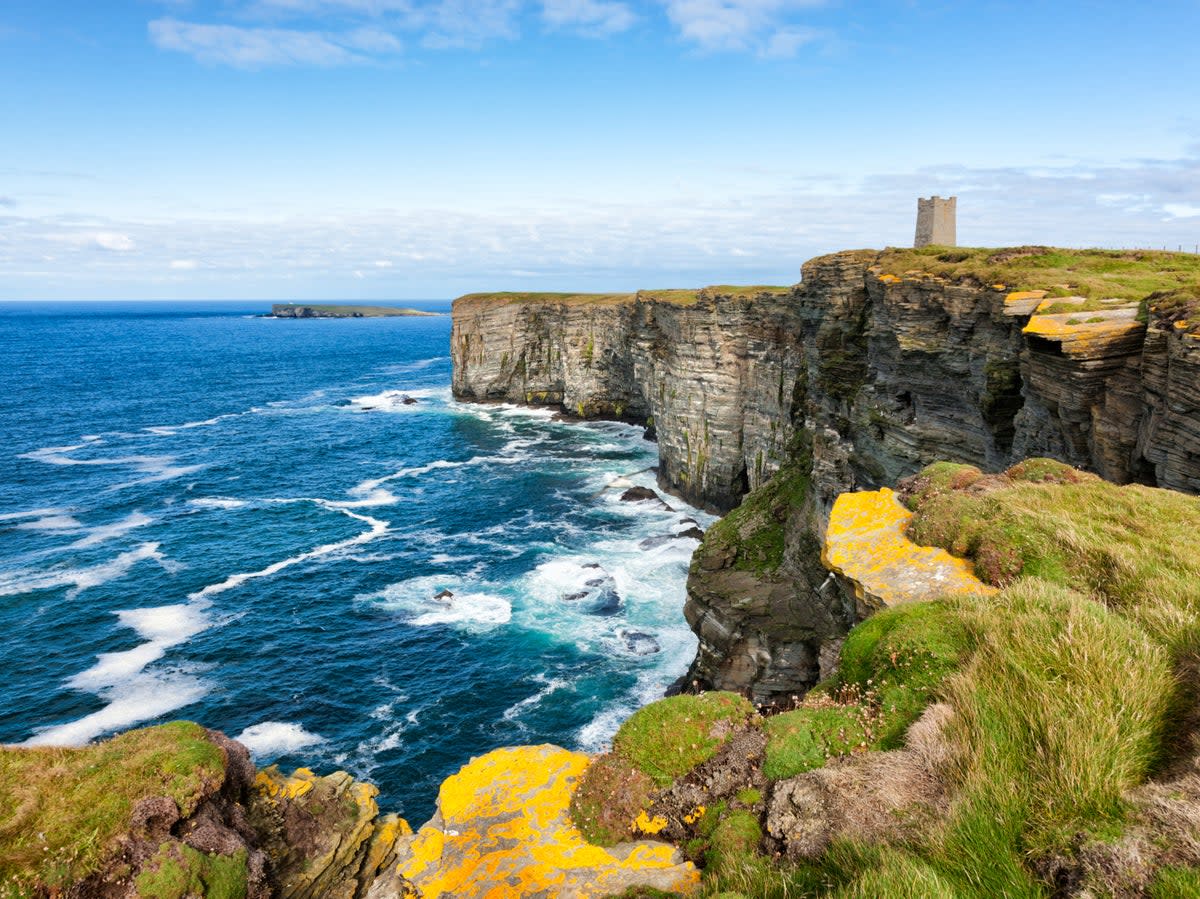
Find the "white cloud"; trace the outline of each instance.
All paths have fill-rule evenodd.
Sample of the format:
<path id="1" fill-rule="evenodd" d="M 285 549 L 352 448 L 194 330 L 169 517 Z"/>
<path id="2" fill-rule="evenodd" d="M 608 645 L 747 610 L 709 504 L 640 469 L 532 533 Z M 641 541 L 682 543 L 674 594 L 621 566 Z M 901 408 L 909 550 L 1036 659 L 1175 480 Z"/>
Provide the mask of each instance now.
<path id="1" fill-rule="evenodd" d="M 710 51 L 736 51 L 755 50 L 767 56 L 790 56 L 801 46 L 812 41 L 818 35 L 815 31 L 795 25 L 789 17 L 794 12 L 823 5 L 823 0 L 664 0 L 668 18 L 684 40 Z"/>
<path id="2" fill-rule="evenodd" d="M 169 262 L 169 268 L 173 270 L 186 271 L 191 271 L 197 269 L 199 264 L 196 260 L 182 260 L 176 259 Z"/>
<path id="3" fill-rule="evenodd" d="M 586 35 L 603 36 L 622 32 L 629 29 L 637 21 L 637 17 L 626 3 L 607 0 L 543 0 L 543 19 L 551 26 L 557 28 L 569 28 Z"/>
<path id="4" fill-rule="evenodd" d="M 815 254 L 848 247 L 910 244 L 918 196 L 958 194 L 959 238 L 968 245 L 998 246 L 1037 243 L 1082 247 L 1193 247 L 1200 238 L 1200 154 L 1177 159 L 1031 169 L 952 166 L 877 175 L 853 181 L 825 176 L 729 181 L 725 188 L 646 198 L 563 198 L 553 206 L 482 207 L 470 213 L 445 209 L 344 212 L 312 209 L 291 218 L 169 218 L 126 221 L 84 216 L 0 216 L 0 295 L 7 297 L 64 296 L 268 296 L 306 292 L 303 298 L 357 294 L 376 297 L 443 296 L 484 289 L 610 289 L 707 283 L 785 283 L 798 279 L 800 263 Z M 102 237 L 114 252 L 94 253 Z M 202 259 L 193 270 L 172 264 Z"/>
<path id="5" fill-rule="evenodd" d="M 286 65 L 313 65 L 327 67 L 367 61 L 364 53 L 383 54 L 400 52 L 401 44 L 394 36 L 377 29 L 357 29 L 341 34 L 331 34 L 315 31 L 193 23 L 170 18 L 152 20 L 148 26 L 151 41 L 161 49 L 186 53 L 205 63 L 222 64 L 249 69 Z"/>
<path id="6" fill-rule="evenodd" d="M 112 232 L 98 232 L 92 236 L 93 245 L 100 249 L 115 252 L 128 252 L 137 248 L 135 243 L 127 234 Z"/>
<path id="7" fill-rule="evenodd" d="M 1173 218 L 1187 218 L 1200 217 L 1200 205 L 1193 204 L 1171 203 L 1167 203 L 1163 205 L 1163 211 Z"/>

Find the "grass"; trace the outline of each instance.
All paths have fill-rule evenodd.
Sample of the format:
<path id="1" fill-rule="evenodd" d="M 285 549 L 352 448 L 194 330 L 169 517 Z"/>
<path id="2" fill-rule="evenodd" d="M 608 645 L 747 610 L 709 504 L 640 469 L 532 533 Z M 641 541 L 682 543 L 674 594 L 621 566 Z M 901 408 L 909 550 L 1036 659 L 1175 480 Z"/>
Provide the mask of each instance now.
<path id="1" fill-rule="evenodd" d="M 735 726 L 755 717 L 754 707 L 744 698 L 731 692 L 710 692 L 697 695 L 680 695 L 664 699 L 642 708 L 624 722 L 613 740 L 613 751 L 652 779 L 657 786 L 665 787 L 714 755 Z"/>
<path id="2" fill-rule="evenodd" d="M 840 687 L 867 698 L 878 707 L 877 720 L 871 722 L 871 748 L 890 749 L 899 747 L 909 726 L 918 719 L 928 704 L 938 698 L 944 681 L 967 661 L 973 649 L 973 638 L 953 606 L 938 601 L 903 605 L 876 614 L 852 630 L 843 646 L 838 681 Z"/>
<path id="3" fill-rule="evenodd" d="M 144 797 L 170 796 L 185 816 L 192 812 L 201 798 L 224 778 L 224 758 L 220 749 L 209 741 L 203 728 L 187 722 L 178 722 L 130 732 L 87 748 L 0 748 L 0 896 L 26 895 L 38 889 L 55 890 L 76 882 L 100 870 L 119 835 L 127 831 L 133 806 Z"/>
<path id="4" fill-rule="evenodd" d="M 913 271 L 927 273 L 953 281 L 988 286 L 999 284 L 1006 290 L 1046 290 L 1049 296 L 1080 296 L 1097 299 L 1116 298 L 1132 302 L 1140 301 L 1156 293 L 1195 288 L 1200 282 L 1200 255 L 1157 251 L 1073 250 L 1042 247 L 992 248 L 952 248 L 932 246 L 916 249 L 889 249 L 882 252 L 876 263 L 876 273 L 901 276 Z M 1063 311 L 1079 311 L 1074 307 Z"/>
<path id="5" fill-rule="evenodd" d="M 966 466 L 937 465 L 923 471 L 908 502 L 914 507 L 913 537 L 975 559 L 978 574 L 1007 588 L 986 600 L 959 604 L 959 612 L 977 647 L 969 665 L 946 681 L 946 693 L 956 712 L 953 741 L 963 748 L 955 776 L 959 791 L 954 813 L 928 854 L 954 873 L 966 895 L 1041 895 L 1041 886 L 1031 873 L 1040 858 L 1068 857 L 1081 842 L 1111 839 L 1123 830 L 1127 811 L 1124 795 L 1151 775 L 1177 738 L 1179 698 L 1196 690 L 1180 680 L 1181 665 L 1197 645 L 1195 617 L 1200 603 L 1200 559 L 1194 552 L 1194 536 L 1200 526 L 1200 499 L 1134 485 L 1119 487 L 1050 460 L 1030 460 L 999 476 L 984 476 Z"/>

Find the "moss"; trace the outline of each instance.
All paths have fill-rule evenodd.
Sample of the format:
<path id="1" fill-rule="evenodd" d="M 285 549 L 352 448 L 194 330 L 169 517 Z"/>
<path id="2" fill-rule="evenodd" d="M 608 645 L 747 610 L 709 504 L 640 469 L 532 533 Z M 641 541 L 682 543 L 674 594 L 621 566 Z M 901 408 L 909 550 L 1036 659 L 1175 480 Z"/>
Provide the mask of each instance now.
<path id="1" fill-rule="evenodd" d="M 763 773 L 770 780 L 782 780 L 824 765 L 829 759 L 863 750 L 867 747 L 868 727 L 864 720 L 870 713 L 865 707 L 853 704 L 831 704 L 824 707 L 808 708 L 804 707 L 769 717 L 764 724 L 768 739 Z"/>
<path id="2" fill-rule="evenodd" d="M 203 896 L 207 899 L 244 899 L 247 892 L 247 857 L 244 849 L 231 856 L 210 855 L 176 843 L 164 843 L 155 856 L 148 861 L 136 880 L 137 895 L 146 899 L 184 899 L 191 896 Z"/>
<path id="3" fill-rule="evenodd" d="M 747 495 L 740 505 L 706 531 L 705 546 L 697 556 L 713 551 L 734 553 L 734 569 L 766 574 L 775 571 L 783 563 L 786 523 L 791 513 L 804 504 L 809 488 L 808 466 L 806 458 L 788 463 L 765 483 Z"/>
<path id="4" fill-rule="evenodd" d="M 209 740 L 203 728 L 185 721 L 131 731 L 88 748 L 0 748 L 0 881 L 26 885 L 32 893 L 37 888 L 63 888 L 101 869 L 120 835 L 126 831 L 134 805 L 145 797 L 167 796 L 174 800 L 184 816 L 191 814 L 201 799 L 224 780 L 225 766 L 223 751 Z"/>
<path id="5" fill-rule="evenodd" d="M 736 797 L 739 802 L 748 806 L 753 806 L 762 802 L 763 797 L 761 791 L 753 788 L 745 788 L 736 792 Z"/>
<path id="6" fill-rule="evenodd" d="M 613 741 L 613 751 L 649 777 L 660 787 L 665 787 L 714 755 L 734 728 L 755 716 L 754 707 L 742 696 L 727 692 L 712 692 L 696 695 L 682 695 L 666 698 L 641 709 L 623 723 Z"/>

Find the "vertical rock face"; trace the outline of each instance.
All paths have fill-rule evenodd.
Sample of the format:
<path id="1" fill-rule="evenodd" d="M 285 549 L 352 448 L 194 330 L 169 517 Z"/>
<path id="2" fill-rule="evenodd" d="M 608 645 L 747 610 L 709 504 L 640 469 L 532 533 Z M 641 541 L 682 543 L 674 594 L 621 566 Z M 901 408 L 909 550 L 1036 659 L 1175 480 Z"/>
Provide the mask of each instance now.
<path id="1" fill-rule="evenodd" d="M 785 294 L 762 291 L 728 293 L 712 288 L 694 293 L 615 295 L 473 295 L 456 300 L 451 341 L 454 393 L 459 399 L 551 405 L 580 418 L 616 418 L 654 425 L 660 444 L 660 482 L 665 488 L 702 507 L 724 512 L 736 505 L 747 490 L 764 482 L 779 466 L 792 431 L 794 388 L 801 365 L 798 316 Z"/>
<path id="2" fill-rule="evenodd" d="M 790 461 L 799 462 L 797 436 L 804 438 L 802 510 L 776 511 L 787 549 L 771 566 L 750 565 L 730 550 L 728 535 L 701 547 L 692 567 L 686 613 L 701 642 L 689 677 L 703 687 L 746 691 L 761 700 L 811 685 L 840 636 L 854 622 L 845 597 L 823 586 L 822 572 L 800 557 L 819 544 L 835 498 L 843 492 L 888 486 L 937 459 L 969 463 L 994 472 L 1032 455 L 1056 458 L 1120 483 L 1134 481 L 1193 492 L 1200 488 L 1200 338 L 1188 323 L 1151 310 L 1146 323 L 1128 303 L 1097 309 L 1080 298 L 1047 299 L 1042 291 L 1012 292 L 1003 284 L 951 281 L 923 272 L 886 273 L 879 252 L 863 250 L 833 254 L 806 262 L 801 283 L 789 291 L 722 288 L 615 296 L 476 295 L 455 301 L 453 334 L 454 392 L 459 399 L 549 404 L 580 417 L 614 417 L 653 425 L 659 444 L 659 481 L 664 488 L 713 511 L 728 511 Z"/>

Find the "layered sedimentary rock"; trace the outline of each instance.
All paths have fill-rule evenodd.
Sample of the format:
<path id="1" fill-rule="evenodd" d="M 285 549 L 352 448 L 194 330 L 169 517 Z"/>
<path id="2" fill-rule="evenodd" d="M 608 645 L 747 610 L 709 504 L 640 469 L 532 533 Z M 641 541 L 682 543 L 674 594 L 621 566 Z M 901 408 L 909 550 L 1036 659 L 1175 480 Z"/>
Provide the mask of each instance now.
<path id="1" fill-rule="evenodd" d="M 456 300 L 452 336 L 455 395 L 461 399 L 551 405 L 580 418 L 615 418 L 654 425 L 660 445 L 660 484 L 695 504 L 720 512 L 734 507 L 746 491 L 764 482 L 778 468 L 791 435 L 795 386 L 800 378 L 801 346 L 794 338 L 801 324 L 784 291 L 708 289 L 697 292 L 643 292 L 633 295 L 475 295 Z"/>
<path id="2" fill-rule="evenodd" d="M 804 511 L 775 513 L 789 548 L 773 566 L 750 566 L 730 553 L 727 536 L 700 549 L 690 577 L 687 615 L 702 644 L 689 678 L 704 687 L 749 691 L 760 700 L 810 685 L 852 621 L 853 598 L 829 586 L 799 548 L 819 546 L 833 501 L 842 493 L 891 485 L 938 458 L 998 471 L 1028 456 L 1051 456 L 1119 483 L 1134 481 L 1194 492 L 1200 488 L 1200 339 L 1181 313 L 1119 300 L 1091 302 L 967 278 L 951 280 L 921 271 L 895 271 L 888 251 L 850 251 L 814 259 L 803 266 L 803 281 L 789 291 L 732 289 L 595 296 L 475 295 L 455 301 L 452 346 L 455 395 L 464 400 L 546 404 L 583 418 L 614 417 L 652 425 L 658 438 L 662 487 L 706 508 L 725 512 L 797 455 L 797 437 L 803 438 Z M 996 258 L 1020 258 L 1021 249 Z"/>

